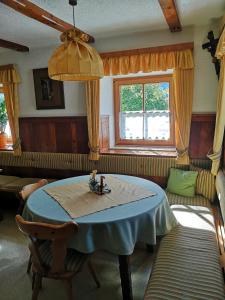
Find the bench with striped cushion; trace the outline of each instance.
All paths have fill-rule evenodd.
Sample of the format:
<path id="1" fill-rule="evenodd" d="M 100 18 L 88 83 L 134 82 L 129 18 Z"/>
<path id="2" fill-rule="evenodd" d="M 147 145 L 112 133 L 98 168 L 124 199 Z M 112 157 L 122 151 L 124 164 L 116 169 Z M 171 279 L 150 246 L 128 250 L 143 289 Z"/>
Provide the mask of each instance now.
<path id="1" fill-rule="evenodd" d="M 187 197 L 174 194 L 166 191 L 166 194 L 170 205 L 178 204 L 183 205 L 201 206 L 210 208 L 211 207 L 211 203 L 210 200 L 200 195 L 196 195 L 193 197 Z"/>
<path id="2" fill-rule="evenodd" d="M 189 300 L 225 300 L 223 276 L 219 262 L 219 256 L 216 238 L 213 215 L 211 209 L 203 206 L 179 205 L 172 205 L 172 209 L 179 223 L 171 232 L 162 239 L 150 279 L 147 286 L 144 299 L 147 300 L 174 300 L 178 299 Z"/>
<path id="3" fill-rule="evenodd" d="M 39 178 L 23 178 L 15 176 L 4 175 L 0 175 L 0 191 L 11 192 L 17 193 L 17 192 L 21 191 L 24 186 L 26 185 L 35 183 L 39 181 L 41 179 Z M 52 182 L 56 180 L 54 179 L 48 179 L 48 182 Z"/>

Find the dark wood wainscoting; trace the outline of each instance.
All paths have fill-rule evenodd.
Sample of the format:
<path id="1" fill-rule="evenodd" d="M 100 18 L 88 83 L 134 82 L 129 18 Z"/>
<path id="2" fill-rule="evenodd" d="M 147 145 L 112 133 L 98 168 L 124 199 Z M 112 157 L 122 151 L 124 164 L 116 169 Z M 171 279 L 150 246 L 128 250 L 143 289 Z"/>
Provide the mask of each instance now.
<path id="1" fill-rule="evenodd" d="M 100 125 L 100 149 L 103 150 L 108 150 L 109 148 L 110 133 L 109 132 L 109 116 L 107 115 L 103 115 L 101 116 Z"/>
<path id="2" fill-rule="evenodd" d="M 19 118 L 20 137 L 22 142 L 22 151 L 39 152 L 68 153 L 82 153 L 84 154 L 89 153 L 88 141 L 87 116 L 75 116 L 73 117 L 35 117 Z M 100 121 L 100 149 L 104 149 L 109 147 L 109 116 L 102 115 Z"/>
<path id="3" fill-rule="evenodd" d="M 211 113 L 213 114 L 194 114 L 192 115 L 192 119 L 190 137 L 190 144 L 189 149 L 190 157 L 193 159 L 198 159 L 202 158 L 202 159 L 206 158 L 208 153 L 212 150 L 213 144 L 214 133 L 215 125 L 215 121 L 216 117 L 215 113 Z"/>
<path id="4" fill-rule="evenodd" d="M 25 151 L 38 152 L 73 153 L 89 153 L 88 143 L 87 116 L 75 116 L 73 117 L 44 117 L 20 118 L 19 122 L 20 126 L 20 135 L 22 142 L 22 150 Z M 205 159 L 209 151 L 212 149 L 215 124 L 215 113 L 210 114 L 193 114 L 191 127 L 189 152 L 192 159 Z M 104 151 L 109 148 L 109 116 L 103 115 L 102 114 L 100 122 L 100 149 Z"/>
<path id="5" fill-rule="evenodd" d="M 74 117 L 36 117 L 20 118 L 19 121 L 20 131 L 20 135 L 22 143 L 22 151 L 41 152 L 68 153 L 89 153 L 88 143 L 87 116 L 76 116 Z M 100 130 L 102 139 L 100 143 L 102 147 L 106 147 L 107 145 L 106 135 L 108 135 L 107 128 L 107 116 L 102 116 Z"/>

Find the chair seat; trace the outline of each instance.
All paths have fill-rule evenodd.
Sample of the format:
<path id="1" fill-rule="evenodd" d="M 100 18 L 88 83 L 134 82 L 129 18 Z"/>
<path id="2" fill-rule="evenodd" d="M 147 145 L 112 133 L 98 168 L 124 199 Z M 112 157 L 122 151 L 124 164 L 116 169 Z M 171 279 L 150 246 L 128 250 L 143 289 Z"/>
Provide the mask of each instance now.
<path id="1" fill-rule="evenodd" d="M 210 200 L 200 195 L 196 195 L 193 197 L 187 197 L 178 195 L 165 191 L 170 205 L 177 204 L 186 205 L 197 206 L 201 206 L 210 208 L 211 206 Z"/>
<path id="2" fill-rule="evenodd" d="M 65 269 L 66 271 L 75 272 L 75 273 L 79 271 L 89 256 L 89 255 L 81 253 L 73 249 L 68 248 L 67 253 L 65 260 Z M 43 262 L 46 266 L 50 266 L 52 262 L 52 255 L 51 246 L 51 242 L 47 241 L 42 244 L 41 244 L 39 248 L 41 257 Z"/>

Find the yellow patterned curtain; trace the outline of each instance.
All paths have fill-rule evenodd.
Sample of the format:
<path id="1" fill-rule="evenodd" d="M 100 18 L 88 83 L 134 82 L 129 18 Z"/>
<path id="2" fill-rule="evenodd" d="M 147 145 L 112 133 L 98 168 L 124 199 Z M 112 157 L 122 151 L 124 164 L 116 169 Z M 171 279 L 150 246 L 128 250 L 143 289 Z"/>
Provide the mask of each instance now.
<path id="1" fill-rule="evenodd" d="M 89 155 L 89 159 L 92 160 L 98 160 L 99 158 L 99 134 L 100 112 L 100 90 L 99 92 L 100 84 L 100 80 L 94 80 L 92 81 L 87 81 L 86 84 L 86 95 L 87 117 L 88 129 L 89 145 L 90 151 Z"/>
<path id="2" fill-rule="evenodd" d="M 178 154 L 177 163 L 182 164 L 189 164 L 189 157 L 188 152 L 192 111 L 193 93 L 193 80 L 194 66 L 192 49 L 168 51 L 163 51 L 157 52 L 157 48 L 152 52 L 138 53 L 138 49 L 135 54 L 132 54 L 132 50 L 127 55 L 126 51 L 120 55 L 113 55 L 111 52 L 107 57 L 107 53 L 101 56 L 103 61 L 105 75 L 123 75 L 131 73 L 137 73 L 141 71 L 146 73 L 148 72 L 164 70 L 170 69 L 174 69 L 174 81 L 175 95 L 174 99 L 175 117 L 175 139 L 177 152 Z"/>
<path id="3" fill-rule="evenodd" d="M 220 166 L 220 162 L 222 150 L 223 139 L 224 135 L 225 123 L 225 29 L 224 29 L 221 36 L 217 47 L 216 56 L 220 61 L 220 74 L 218 91 L 217 98 L 217 104 L 216 123 L 214 137 L 213 149 L 213 153 L 212 154 L 208 156 L 212 161 L 212 168 L 211 170 L 212 174 L 217 175 L 218 170 Z"/>
<path id="4" fill-rule="evenodd" d="M 0 66 L 0 83 L 3 84 L 3 89 L 5 97 L 6 106 L 9 122 L 11 132 L 12 136 L 14 155 L 21 155 L 21 147 L 19 135 L 19 125 L 18 121 L 19 115 L 19 111 L 18 88 L 18 83 L 20 82 L 20 78 L 18 73 L 13 65 L 7 65 L 3 66 Z"/>
<path id="5" fill-rule="evenodd" d="M 191 121 L 192 113 L 193 87 L 193 83 L 194 69 L 178 69 L 180 68 L 174 70 L 174 75 L 173 73 L 174 81 L 174 100 L 175 122 L 175 136 L 177 153 L 178 153 L 177 159 L 177 163 L 185 165 L 185 164 L 189 164 L 189 157 L 188 152 L 190 132 Z"/>

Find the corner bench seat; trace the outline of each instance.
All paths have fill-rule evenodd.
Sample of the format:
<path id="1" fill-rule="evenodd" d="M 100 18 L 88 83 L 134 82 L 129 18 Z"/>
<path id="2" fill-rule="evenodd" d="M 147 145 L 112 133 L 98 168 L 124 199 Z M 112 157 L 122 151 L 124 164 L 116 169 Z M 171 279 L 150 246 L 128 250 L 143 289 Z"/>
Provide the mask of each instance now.
<path id="1" fill-rule="evenodd" d="M 216 237 L 216 230 L 214 224 L 214 220 L 212 212 L 210 208 L 201 206 L 193 206 L 185 204 L 183 205 L 172 205 L 171 207 L 179 223 L 174 229 L 162 239 L 148 284 L 145 293 L 145 300 L 197 300 L 225 300 L 224 283 L 221 268 L 219 262 L 219 255 Z"/>
<path id="2" fill-rule="evenodd" d="M 16 193 L 20 191 L 25 185 L 32 184 L 39 181 L 41 179 L 39 178 L 23 178 L 15 176 L 4 175 L 0 175 L 0 191 L 12 192 Z M 49 182 L 51 182 L 55 181 L 55 179 L 48 179 Z"/>
<path id="3" fill-rule="evenodd" d="M 187 197 L 178 195 L 165 191 L 170 205 L 179 204 L 183 205 L 200 206 L 211 208 L 211 201 L 203 196 L 199 195 L 195 195 L 194 197 Z"/>

